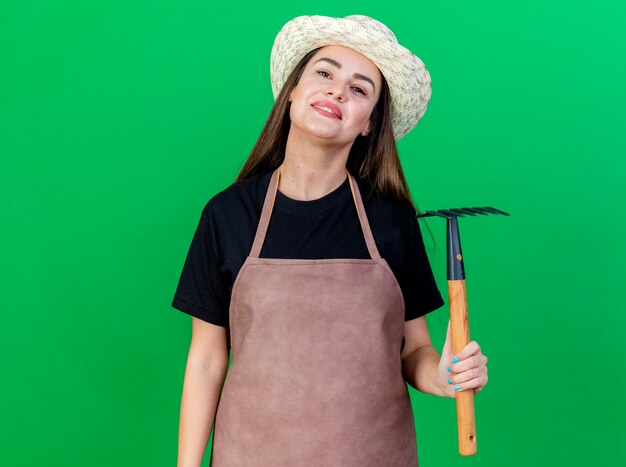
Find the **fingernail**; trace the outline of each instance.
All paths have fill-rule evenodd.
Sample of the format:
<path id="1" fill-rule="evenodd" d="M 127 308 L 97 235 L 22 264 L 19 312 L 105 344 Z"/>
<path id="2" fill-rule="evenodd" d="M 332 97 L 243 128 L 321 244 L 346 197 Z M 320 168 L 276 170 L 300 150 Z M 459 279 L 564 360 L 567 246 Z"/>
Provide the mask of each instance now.
<path id="1" fill-rule="evenodd" d="M 447 369 L 448 372 L 451 372 L 451 368 L 449 366 Z"/>
<path id="2" fill-rule="evenodd" d="M 458 363 L 459 361 L 460 360 L 456 357 L 454 357 L 452 361 L 454 362 L 452 363 Z"/>
<path id="3" fill-rule="evenodd" d="M 451 384 L 452 384 L 452 380 L 450 379 L 448 379 L 448 383 Z"/>
<path id="4" fill-rule="evenodd" d="M 461 388 L 460 387 L 459 385 L 455 385 L 454 388 L 455 391 L 457 391 Z"/>

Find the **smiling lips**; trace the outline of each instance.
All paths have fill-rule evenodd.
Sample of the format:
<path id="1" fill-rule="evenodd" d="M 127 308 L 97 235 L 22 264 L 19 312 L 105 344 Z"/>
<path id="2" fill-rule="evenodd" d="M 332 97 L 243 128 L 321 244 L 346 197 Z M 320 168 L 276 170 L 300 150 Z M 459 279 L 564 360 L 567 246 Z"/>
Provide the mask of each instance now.
<path id="1" fill-rule="evenodd" d="M 331 118 L 335 118 L 341 120 L 342 118 L 342 113 L 340 109 L 335 105 L 327 101 L 318 101 L 311 104 L 311 106 L 321 114 Z"/>

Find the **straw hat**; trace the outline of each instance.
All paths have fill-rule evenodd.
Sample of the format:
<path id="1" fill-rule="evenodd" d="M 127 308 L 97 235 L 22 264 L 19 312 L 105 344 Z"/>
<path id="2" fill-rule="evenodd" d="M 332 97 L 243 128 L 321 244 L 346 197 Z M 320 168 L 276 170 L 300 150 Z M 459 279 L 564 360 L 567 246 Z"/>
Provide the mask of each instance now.
<path id="1" fill-rule="evenodd" d="M 426 110 L 431 94 L 431 81 L 429 73 L 421 60 L 406 48 L 400 45 L 392 31 L 382 23 L 370 17 L 361 15 L 351 15 L 344 18 L 337 18 L 322 16 L 303 16 L 297 17 L 286 23 L 275 38 L 270 59 L 270 71 L 273 94 L 276 99 L 289 75 L 304 55 L 316 48 L 331 45 L 339 45 L 348 47 L 368 57 L 380 70 L 386 79 L 390 89 L 393 132 L 396 140 L 400 139 L 413 129 Z"/>

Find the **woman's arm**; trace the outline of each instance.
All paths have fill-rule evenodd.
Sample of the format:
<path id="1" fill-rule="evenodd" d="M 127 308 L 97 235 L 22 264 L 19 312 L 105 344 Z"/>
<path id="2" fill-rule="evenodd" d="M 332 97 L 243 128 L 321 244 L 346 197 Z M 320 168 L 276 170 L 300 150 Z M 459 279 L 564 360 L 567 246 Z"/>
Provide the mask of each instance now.
<path id="1" fill-rule="evenodd" d="M 212 428 L 221 392 L 227 371 L 229 359 L 226 337 L 226 328 L 211 324 L 198 318 L 192 317 L 192 338 L 186 366 L 181 403 L 178 448 L 178 467 L 199 467 L 203 457 Z"/>
<path id="2" fill-rule="evenodd" d="M 401 355 L 404 378 L 409 385 L 422 392 L 436 395 L 442 397 L 448 397 L 437 382 L 438 368 L 441 356 L 433 346 L 428 329 L 425 316 L 423 316 L 412 320 L 405 321 L 404 328 L 405 346 Z"/>
<path id="3" fill-rule="evenodd" d="M 404 326 L 405 346 L 402 353 L 402 367 L 405 380 L 413 387 L 422 392 L 443 397 L 454 398 L 456 392 L 471 389 L 476 393 L 482 390 L 488 381 L 487 368 L 486 364 L 488 360 L 475 340 L 465 345 L 453 358 L 451 338 L 450 322 L 448 326 L 445 343 L 441 355 L 433 348 L 428 330 L 425 316 L 415 319 L 406 321 Z"/>

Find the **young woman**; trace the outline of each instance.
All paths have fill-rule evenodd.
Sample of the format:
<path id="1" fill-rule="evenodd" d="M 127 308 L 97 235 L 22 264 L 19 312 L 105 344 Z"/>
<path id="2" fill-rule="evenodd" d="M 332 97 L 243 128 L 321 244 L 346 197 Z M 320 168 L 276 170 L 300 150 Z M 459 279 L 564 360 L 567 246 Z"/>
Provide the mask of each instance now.
<path id="1" fill-rule="evenodd" d="M 271 54 L 271 80 L 276 101 L 261 135 L 235 182 L 212 198 L 205 207 L 187 257 L 172 306 L 193 316 L 192 336 L 183 389 L 179 437 L 179 466 L 199 466 L 213 425 L 212 466 L 414 466 L 418 464 L 413 414 L 406 383 L 421 391 L 443 397 L 455 397 L 456 391 L 480 391 L 487 382 L 486 358 L 474 340 L 455 356 L 451 355 L 450 328 L 441 356 L 432 345 L 424 315 L 444 305 L 435 283 L 396 148 L 396 141 L 410 131 L 424 114 L 432 90 L 429 74 L 420 59 L 399 44 L 387 26 L 366 16 L 355 15 L 344 18 L 309 16 L 294 18 L 277 35 Z M 232 364 L 226 378 L 231 348 Z"/>

